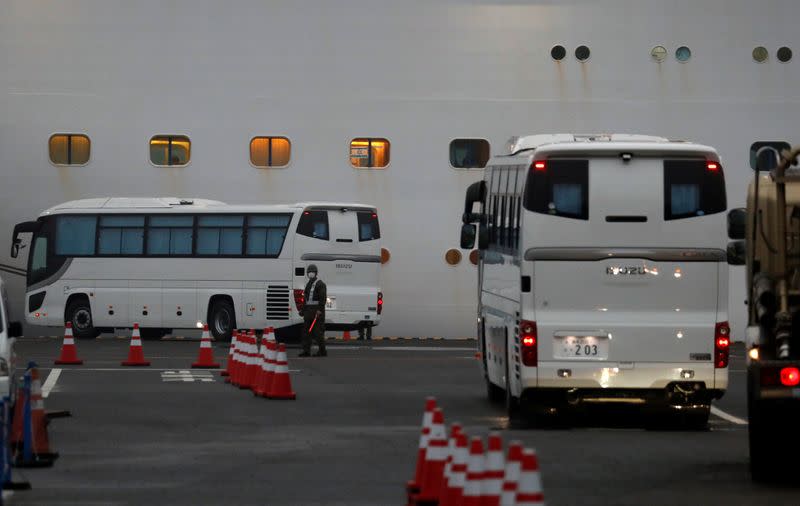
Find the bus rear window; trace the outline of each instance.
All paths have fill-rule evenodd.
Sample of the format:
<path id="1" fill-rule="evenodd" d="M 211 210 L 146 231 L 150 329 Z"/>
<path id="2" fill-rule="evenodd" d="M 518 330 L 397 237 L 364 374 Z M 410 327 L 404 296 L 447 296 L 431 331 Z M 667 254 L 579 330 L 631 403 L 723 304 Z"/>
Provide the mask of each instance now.
<path id="1" fill-rule="evenodd" d="M 664 221 L 703 216 L 723 212 L 726 208 L 726 192 L 723 172 L 721 166 L 716 163 L 711 164 L 705 160 L 664 160 Z"/>
<path id="2" fill-rule="evenodd" d="M 527 210 L 538 213 L 574 219 L 589 220 L 589 210 L 588 197 L 589 193 L 588 174 L 588 160 L 562 159 L 551 159 L 546 161 L 541 165 L 530 169 L 525 189 L 524 206 Z"/>
<path id="3" fill-rule="evenodd" d="M 309 211 L 303 211 L 297 229 L 297 233 L 301 235 L 323 240 L 329 240 L 329 233 L 328 216 L 327 211 L 321 210 L 311 210 Z"/>
<path id="4" fill-rule="evenodd" d="M 380 238 L 380 232 L 377 214 L 371 211 L 363 212 L 361 211 L 357 213 L 359 233 L 359 240 L 360 242 L 375 240 Z"/>

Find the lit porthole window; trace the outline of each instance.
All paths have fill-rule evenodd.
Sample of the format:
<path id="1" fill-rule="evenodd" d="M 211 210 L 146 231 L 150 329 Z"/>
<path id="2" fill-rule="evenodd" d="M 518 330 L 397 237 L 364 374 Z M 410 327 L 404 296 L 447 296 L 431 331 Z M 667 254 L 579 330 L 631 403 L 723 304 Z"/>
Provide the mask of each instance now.
<path id="1" fill-rule="evenodd" d="M 450 144 L 449 154 L 451 166 L 455 168 L 484 168 L 490 157 L 490 146 L 488 141 L 484 139 L 454 139 Z"/>
<path id="2" fill-rule="evenodd" d="M 469 255 L 469 259 L 470 261 L 473 265 L 477 265 L 480 257 L 479 252 L 479 250 L 475 249 L 477 250 L 472 250 Z"/>
<path id="3" fill-rule="evenodd" d="M 456 265 L 462 261 L 462 255 L 460 251 L 456 249 L 449 249 L 445 254 L 445 261 L 450 265 Z"/>
<path id="4" fill-rule="evenodd" d="M 765 62 L 768 58 L 769 54 L 766 48 L 762 46 L 757 46 L 759 47 L 754 48 L 752 52 L 752 56 L 754 60 L 759 63 Z"/>
<path id="5" fill-rule="evenodd" d="M 591 54 L 590 50 L 586 45 L 581 45 L 576 48 L 575 52 L 575 56 L 577 60 L 583 62 L 588 60 Z"/>
<path id="6" fill-rule="evenodd" d="M 350 146 L 350 162 L 353 167 L 358 168 L 384 168 L 389 164 L 390 156 L 390 142 L 384 138 L 356 138 L 351 141 Z"/>
<path id="7" fill-rule="evenodd" d="M 658 45 L 652 49 L 650 54 L 653 61 L 658 62 L 662 62 L 666 59 L 667 55 L 667 51 L 664 46 Z"/>
<path id="8" fill-rule="evenodd" d="M 50 161 L 56 165 L 84 165 L 89 162 L 90 155 L 91 143 L 87 135 L 79 134 L 55 134 L 50 137 L 49 142 L 49 153 Z"/>
<path id="9" fill-rule="evenodd" d="M 793 55 L 792 50 L 788 47 L 783 47 L 779 48 L 776 54 L 778 60 L 783 63 L 787 63 L 791 60 Z"/>
<path id="10" fill-rule="evenodd" d="M 564 46 L 560 45 L 552 46 L 551 53 L 551 57 L 556 61 L 560 61 L 564 59 L 566 55 L 566 50 Z"/>
<path id="11" fill-rule="evenodd" d="M 284 167 L 289 164 L 291 153 L 291 143 L 289 139 L 285 137 L 254 137 L 250 143 L 250 159 L 253 166 L 261 168 L 276 167 Z"/>
<path id="12" fill-rule="evenodd" d="M 381 248 L 381 264 L 385 264 L 389 262 L 391 258 L 391 253 L 389 250 L 385 248 Z"/>
<path id="13" fill-rule="evenodd" d="M 150 162 L 157 166 L 184 166 L 188 164 L 190 160 L 191 141 L 188 137 L 180 135 L 158 135 L 151 138 L 150 143 Z"/>
<path id="14" fill-rule="evenodd" d="M 676 59 L 680 62 L 684 63 L 689 61 L 692 55 L 690 48 L 686 46 L 682 46 L 677 48 L 675 54 Z"/>

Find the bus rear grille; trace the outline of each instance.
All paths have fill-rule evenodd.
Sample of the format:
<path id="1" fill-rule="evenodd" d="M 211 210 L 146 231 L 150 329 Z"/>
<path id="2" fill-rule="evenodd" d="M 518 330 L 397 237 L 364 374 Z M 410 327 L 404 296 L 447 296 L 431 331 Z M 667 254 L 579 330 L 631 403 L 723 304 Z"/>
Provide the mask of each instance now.
<path id="1" fill-rule="evenodd" d="M 268 286 L 266 296 L 266 315 L 268 320 L 289 320 L 291 308 L 290 301 L 290 290 L 288 286 Z"/>

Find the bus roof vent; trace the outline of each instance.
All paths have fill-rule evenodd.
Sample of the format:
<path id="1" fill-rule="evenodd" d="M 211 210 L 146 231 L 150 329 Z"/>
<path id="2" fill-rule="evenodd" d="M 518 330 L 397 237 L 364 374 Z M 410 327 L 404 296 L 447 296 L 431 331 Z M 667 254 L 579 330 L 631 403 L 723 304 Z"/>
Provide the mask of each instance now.
<path id="1" fill-rule="evenodd" d="M 180 200 L 179 201 L 179 205 L 193 205 L 194 203 L 194 201 L 189 199 L 182 199 Z"/>

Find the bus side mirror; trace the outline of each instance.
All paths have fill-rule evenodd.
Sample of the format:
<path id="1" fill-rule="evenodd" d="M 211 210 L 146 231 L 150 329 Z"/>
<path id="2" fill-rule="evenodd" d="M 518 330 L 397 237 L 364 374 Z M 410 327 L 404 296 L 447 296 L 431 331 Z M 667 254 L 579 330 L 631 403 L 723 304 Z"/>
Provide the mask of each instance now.
<path id="1" fill-rule="evenodd" d="M 470 249 L 474 247 L 476 236 L 476 225 L 467 223 L 462 225 L 461 231 L 460 246 L 463 249 Z"/>
<path id="2" fill-rule="evenodd" d="M 745 239 L 746 221 L 747 214 L 745 208 L 737 208 L 729 211 L 727 218 L 727 225 L 728 237 L 733 240 L 738 240 Z"/>
<path id="3" fill-rule="evenodd" d="M 745 241 L 741 240 L 729 242 L 727 249 L 727 261 L 729 265 L 739 266 L 740 265 L 745 265 L 746 261 L 746 248 Z"/>
<path id="4" fill-rule="evenodd" d="M 481 223 L 478 228 L 478 249 L 483 250 L 487 249 L 489 245 L 489 239 L 488 228 L 486 224 Z"/>
<path id="5" fill-rule="evenodd" d="M 17 239 L 17 241 L 13 242 L 11 246 L 11 250 L 10 253 L 11 258 L 17 258 L 19 253 L 20 247 L 20 243 Z"/>
<path id="6" fill-rule="evenodd" d="M 20 322 L 9 322 L 8 329 L 8 333 L 9 337 L 14 338 L 22 336 L 22 326 Z"/>

